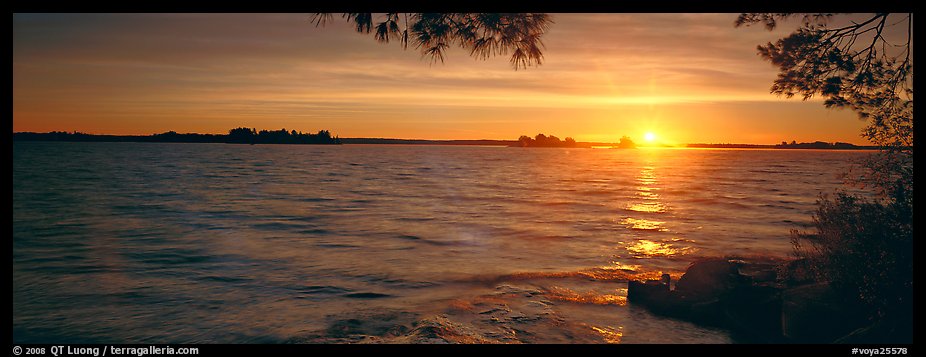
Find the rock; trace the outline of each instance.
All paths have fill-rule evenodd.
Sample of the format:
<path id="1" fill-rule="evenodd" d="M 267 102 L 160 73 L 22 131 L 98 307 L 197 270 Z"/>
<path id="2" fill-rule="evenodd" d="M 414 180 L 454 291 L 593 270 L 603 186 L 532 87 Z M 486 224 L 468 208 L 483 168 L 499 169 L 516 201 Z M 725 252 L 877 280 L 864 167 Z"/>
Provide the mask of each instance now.
<path id="1" fill-rule="evenodd" d="M 897 314 L 891 319 L 874 323 L 867 322 L 849 297 L 834 290 L 828 283 L 815 283 L 810 262 L 805 260 L 793 261 L 783 265 L 744 262 L 738 263 L 722 259 L 713 259 L 693 263 L 671 290 L 670 278 L 643 282 L 633 281 L 628 283 L 628 301 L 642 305 L 654 313 L 697 323 L 729 329 L 738 341 L 750 343 L 891 343 L 909 343 L 912 339 L 912 316 Z"/>
<path id="2" fill-rule="evenodd" d="M 846 335 L 862 326 L 861 317 L 851 313 L 853 309 L 845 305 L 846 299 L 835 293 L 828 283 L 817 283 L 797 287 L 785 290 L 782 294 L 782 312 L 781 316 L 783 336 L 795 342 L 808 343 L 830 343 L 839 338 Z"/>
<path id="3" fill-rule="evenodd" d="M 627 298 L 629 302 L 645 304 L 662 301 L 668 298 L 670 289 L 668 284 L 666 284 L 661 281 L 649 280 L 651 281 L 628 281 L 628 287 Z"/>
<path id="4" fill-rule="evenodd" d="M 781 289 L 774 286 L 764 285 L 746 285 L 735 288 L 724 297 L 724 311 L 727 326 L 732 330 L 742 335 L 751 342 L 762 343 L 775 343 L 782 342 L 781 323 L 782 304 L 781 299 Z"/>
<path id="5" fill-rule="evenodd" d="M 722 327 L 725 326 L 725 321 L 724 306 L 722 301 L 718 299 L 711 299 L 713 300 L 700 301 L 689 304 L 687 310 L 687 319 L 702 325 Z"/>
<path id="6" fill-rule="evenodd" d="M 670 290 L 669 280 L 665 274 L 661 280 L 652 280 L 643 282 L 639 281 L 628 281 L 628 302 L 641 305 L 646 307 L 651 311 L 655 313 L 667 316 L 686 319 L 690 309 L 690 303 L 682 300 L 679 295 Z"/>
<path id="7" fill-rule="evenodd" d="M 762 270 L 757 272 L 751 276 L 754 282 L 761 283 L 773 283 L 778 280 L 778 275 L 776 269 L 770 269 L 766 270 Z"/>
<path id="8" fill-rule="evenodd" d="M 704 302 L 717 299 L 737 286 L 741 285 L 745 282 L 744 277 L 739 274 L 738 269 L 738 265 L 725 259 L 712 259 L 693 263 L 679 280 L 676 285 L 676 292 L 684 299 L 694 302 Z"/>
<path id="9" fill-rule="evenodd" d="M 775 283 L 778 278 L 777 265 L 773 264 L 751 263 L 745 263 L 738 268 L 740 274 L 751 278 L 753 283 Z"/>

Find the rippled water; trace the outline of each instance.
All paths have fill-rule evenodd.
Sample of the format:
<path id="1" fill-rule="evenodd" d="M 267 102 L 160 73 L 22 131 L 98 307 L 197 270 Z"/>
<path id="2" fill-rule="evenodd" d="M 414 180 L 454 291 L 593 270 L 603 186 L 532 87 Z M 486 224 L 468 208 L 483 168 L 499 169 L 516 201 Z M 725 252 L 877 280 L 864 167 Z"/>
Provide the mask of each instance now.
<path id="1" fill-rule="evenodd" d="M 13 325 L 15 342 L 162 343 L 199 342 L 431 342 L 434 337 L 457 342 L 600 343 L 731 342 L 727 333 L 656 317 L 626 302 L 626 279 L 669 272 L 678 275 L 694 258 L 723 255 L 785 257 L 790 253 L 789 230 L 809 225 L 817 195 L 840 186 L 839 174 L 865 153 L 844 151 L 657 149 L 622 150 L 370 145 L 312 146 L 148 143 L 63 143 L 15 142 L 13 172 Z"/>

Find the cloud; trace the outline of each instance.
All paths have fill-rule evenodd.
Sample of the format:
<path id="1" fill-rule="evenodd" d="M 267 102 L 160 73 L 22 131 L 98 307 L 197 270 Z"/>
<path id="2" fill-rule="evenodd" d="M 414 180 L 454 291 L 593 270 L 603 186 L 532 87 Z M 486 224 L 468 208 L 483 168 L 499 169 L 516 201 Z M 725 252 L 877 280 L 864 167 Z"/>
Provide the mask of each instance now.
<path id="1" fill-rule="evenodd" d="M 632 106 L 710 103 L 778 102 L 767 92 L 776 70 L 755 55 L 755 46 L 779 37 L 790 29 L 771 33 L 759 28 L 733 28 L 734 14 L 554 14 L 555 23 L 545 38 L 544 65 L 514 72 L 504 56 L 484 60 L 474 59 L 461 49 L 452 49 L 445 63 L 432 64 L 414 49 L 403 50 L 397 43 L 379 44 L 369 35 L 358 34 L 339 17 L 323 28 L 316 28 L 305 14 L 14 14 L 14 130 L 93 121 L 103 131 L 107 122 L 136 120 L 144 130 L 186 130 L 169 126 L 202 120 L 220 131 L 241 121 L 294 122 L 308 118 L 337 118 L 339 126 L 351 130 L 367 124 L 369 116 L 379 115 L 424 123 L 437 113 L 457 121 L 442 122 L 442 127 L 461 133 L 474 129 L 464 119 L 478 110 L 480 116 L 514 124 L 511 113 L 542 118 L 546 122 L 584 120 L 571 113 L 612 110 Z"/>

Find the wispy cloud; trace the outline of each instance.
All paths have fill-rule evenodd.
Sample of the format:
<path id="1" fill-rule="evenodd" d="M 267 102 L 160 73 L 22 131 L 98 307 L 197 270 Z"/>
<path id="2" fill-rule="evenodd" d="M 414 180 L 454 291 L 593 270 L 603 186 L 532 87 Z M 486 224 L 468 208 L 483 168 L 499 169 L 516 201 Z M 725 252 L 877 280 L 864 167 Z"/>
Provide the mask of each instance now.
<path id="1" fill-rule="evenodd" d="M 538 127 L 563 127 L 562 122 L 583 128 L 585 135 L 618 137 L 641 125 L 631 119 L 603 123 L 603 118 L 658 111 L 663 122 L 686 119 L 721 123 L 720 119 L 744 123 L 742 130 L 794 131 L 784 125 L 770 129 L 753 122 L 755 102 L 774 113 L 783 100 L 767 93 L 776 70 L 756 56 L 754 46 L 782 36 L 788 28 L 771 33 L 759 28 L 734 29 L 735 14 L 554 14 L 555 23 L 545 38 L 545 63 L 539 67 L 514 72 L 504 57 L 477 61 L 461 50 L 452 50 L 446 63 L 432 64 L 412 49 L 404 50 L 397 44 L 378 44 L 368 35 L 358 34 L 339 20 L 318 29 L 302 14 L 14 14 L 14 130 L 72 130 L 146 133 L 170 130 L 204 130 L 216 133 L 237 125 L 274 127 L 285 124 L 301 129 L 339 128 L 341 136 L 367 135 L 375 128 L 383 136 L 401 135 L 411 124 L 439 120 L 440 126 L 422 125 L 437 131 L 418 133 L 423 137 L 450 138 L 473 137 L 476 124 L 495 123 L 484 132 L 511 138 Z M 713 105 L 724 118 L 694 117 L 699 114 L 670 108 Z M 819 103 L 804 103 L 806 120 L 819 120 Z M 687 139 L 706 142 L 719 135 L 703 132 L 684 134 Z M 856 129 L 858 123 L 840 124 L 841 120 L 827 119 L 830 124 Z M 836 112 L 835 117 L 851 117 L 850 113 Z"/>

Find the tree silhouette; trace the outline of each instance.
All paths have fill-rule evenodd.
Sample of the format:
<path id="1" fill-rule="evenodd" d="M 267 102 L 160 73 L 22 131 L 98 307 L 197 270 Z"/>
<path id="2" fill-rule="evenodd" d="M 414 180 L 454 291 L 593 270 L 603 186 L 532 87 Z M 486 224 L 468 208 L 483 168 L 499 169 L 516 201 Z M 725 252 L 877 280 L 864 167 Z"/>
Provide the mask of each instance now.
<path id="1" fill-rule="evenodd" d="M 779 68 L 779 73 L 771 89 L 772 93 L 789 97 L 799 94 L 806 100 L 816 95 L 825 97 L 824 105 L 829 108 L 850 108 L 869 123 L 861 135 L 882 148 L 879 154 L 871 156 L 863 165 L 866 171 L 855 177 L 847 177 L 848 181 L 872 186 L 880 191 L 879 200 L 843 191 L 836 192 L 835 197 L 820 196 L 813 219 L 815 231 L 810 233 L 793 230 L 791 240 L 796 255 L 807 260 L 815 274 L 822 280 L 830 282 L 853 305 L 852 312 L 895 327 L 882 339 L 912 343 L 913 199 L 913 109 L 912 14 L 895 15 L 879 13 L 846 26 L 832 28 L 827 25 L 835 15 L 829 14 L 803 15 L 801 26 L 787 37 L 758 47 L 759 55 Z M 796 16 L 792 14 L 743 14 L 735 21 L 736 26 L 763 23 L 768 30 L 774 29 L 780 20 Z M 903 26 L 893 39 L 886 30 L 893 26 Z"/>
<path id="2" fill-rule="evenodd" d="M 397 41 L 406 49 L 410 43 L 421 51 L 422 57 L 429 56 L 432 62 L 440 61 L 444 62 L 445 51 L 454 44 L 469 51 L 471 56 L 484 59 L 497 55 L 511 54 L 509 61 L 515 70 L 541 64 L 543 59 L 541 38 L 553 21 L 549 15 L 538 13 L 387 13 L 376 16 L 372 13 L 343 13 L 341 17 L 354 24 L 357 32 L 368 34 L 374 31 L 374 37 L 378 42 L 387 43 L 393 40 Z M 334 17 L 330 13 L 316 13 L 311 21 L 318 26 L 323 26 Z"/>
<path id="3" fill-rule="evenodd" d="M 824 96 L 827 108 L 851 108 L 863 119 L 871 119 L 863 135 L 875 144 L 894 149 L 904 149 L 913 145 L 912 32 L 912 14 L 898 14 L 878 13 L 863 21 L 834 29 L 827 26 L 833 17 L 832 13 L 803 15 L 802 26 L 786 37 L 758 47 L 759 55 L 779 68 L 779 73 L 771 89 L 772 93 L 789 97 L 800 94 L 805 100 L 817 95 Z M 796 16 L 795 14 L 741 14 L 734 24 L 740 26 L 761 23 L 770 30 L 777 26 L 778 21 Z M 885 30 L 893 26 L 905 26 L 903 38 L 889 39 Z"/>
<path id="4" fill-rule="evenodd" d="M 526 147 L 577 147 L 577 143 L 572 137 L 567 137 L 563 140 L 561 140 L 557 137 L 553 135 L 547 136 L 545 134 L 539 133 L 533 138 L 525 135 L 521 135 L 518 140 L 518 144 L 515 146 Z"/>
<path id="5" fill-rule="evenodd" d="M 618 146 L 620 148 L 636 148 L 636 144 L 632 141 L 630 137 L 626 136 L 622 136 L 619 141 Z"/>
<path id="6" fill-rule="evenodd" d="M 228 137 L 229 142 L 236 143 L 254 143 L 255 137 L 257 134 L 256 130 L 243 127 L 240 127 L 229 130 Z"/>
<path id="7" fill-rule="evenodd" d="M 825 97 L 824 105 L 830 108 L 850 108 L 868 123 L 861 135 L 884 150 L 878 155 L 870 158 L 864 165 L 868 172 L 855 172 L 858 176 L 852 179 L 862 184 L 878 188 L 883 196 L 912 201 L 913 179 L 913 107 L 912 14 L 877 13 L 862 21 L 839 27 L 829 27 L 833 14 L 803 14 L 801 26 L 787 37 L 757 47 L 759 55 L 779 68 L 779 73 L 771 89 L 772 93 L 789 97 L 799 94 L 806 100 L 816 95 Z M 780 13 L 776 14 L 740 14 L 734 26 L 752 25 L 760 22 L 768 29 L 774 29 L 781 20 L 799 16 L 795 14 Z M 891 27 L 895 29 L 893 38 L 888 34 Z"/>
<path id="8" fill-rule="evenodd" d="M 539 133 L 535 136 L 534 140 L 535 142 L 538 146 L 542 146 L 546 144 L 547 140 L 547 136 L 541 133 Z"/>
<path id="9" fill-rule="evenodd" d="M 340 139 L 336 137 L 333 138 L 328 130 L 321 130 L 316 134 L 303 133 L 295 130 L 287 131 L 285 128 L 278 131 L 258 130 L 251 128 L 240 127 L 229 130 L 227 137 L 227 142 L 234 143 L 248 143 L 253 144 L 257 143 L 266 144 L 270 143 L 277 144 L 340 144 Z"/>

